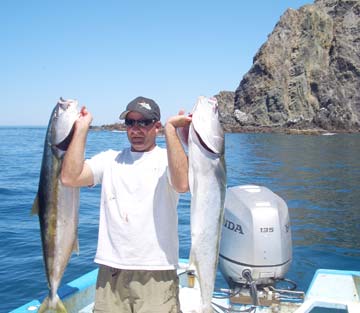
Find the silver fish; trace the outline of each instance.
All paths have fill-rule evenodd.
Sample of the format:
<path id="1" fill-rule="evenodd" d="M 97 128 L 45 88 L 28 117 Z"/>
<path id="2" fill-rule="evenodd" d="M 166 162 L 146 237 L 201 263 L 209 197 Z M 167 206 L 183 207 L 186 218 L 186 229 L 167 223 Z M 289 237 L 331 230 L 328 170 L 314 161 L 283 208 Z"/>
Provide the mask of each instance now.
<path id="1" fill-rule="evenodd" d="M 191 196 L 191 237 L 190 268 L 195 267 L 198 276 L 201 294 L 201 303 L 198 311 L 202 313 L 213 312 L 211 301 L 214 289 L 217 267 L 219 250 L 219 246 L 224 210 L 224 203 L 226 188 L 226 169 L 224 155 L 224 133 L 218 118 L 218 107 L 217 100 L 213 98 L 199 97 L 194 107 L 192 114 L 192 122 L 190 126 L 188 142 L 189 168 L 189 181 Z"/>
<path id="2" fill-rule="evenodd" d="M 49 295 L 43 302 L 37 312 L 44 312 L 48 310 L 53 310 L 57 312 L 67 312 L 57 293 L 64 271 L 69 261 L 73 250 L 78 251 L 78 238 L 77 234 L 79 201 L 79 188 L 73 188 L 62 185 L 59 177 L 61 169 L 63 157 L 71 140 L 74 122 L 78 118 L 79 114 L 76 100 L 65 100 L 60 98 L 51 115 L 47 130 L 44 147 L 38 191 L 32 209 L 32 213 L 39 216 L 44 263 L 49 289 Z"/>

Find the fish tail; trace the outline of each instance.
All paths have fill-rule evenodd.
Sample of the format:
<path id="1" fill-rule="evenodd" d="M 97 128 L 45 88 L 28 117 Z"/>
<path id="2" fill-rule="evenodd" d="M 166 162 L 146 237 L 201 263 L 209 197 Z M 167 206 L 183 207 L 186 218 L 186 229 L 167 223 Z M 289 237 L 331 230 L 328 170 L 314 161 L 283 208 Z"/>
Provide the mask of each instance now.
<path id="1" fill-rule="evenodd" d="M 67 313 L 67 310 L 64 305 L 61 299 L 56 294 L 55 299 L 51 300 L 48 295 L 48 297 L 46 297 L 40 306 L 38 310 L 38 313 L 44 313 L 50 311 L 50 312 L 63 313 Z"/>

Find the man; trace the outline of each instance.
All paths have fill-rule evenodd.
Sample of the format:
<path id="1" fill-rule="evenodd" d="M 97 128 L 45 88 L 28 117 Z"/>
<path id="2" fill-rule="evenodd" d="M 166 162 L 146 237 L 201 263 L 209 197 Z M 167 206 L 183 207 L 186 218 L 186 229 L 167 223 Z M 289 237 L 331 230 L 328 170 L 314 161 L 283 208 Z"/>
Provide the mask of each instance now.
<path id="1" fill-rule="evenodd" d="M 188 191 L 188 160 L 176 131 L 177 127 L 187 127 L 192 120 L 181 112 L 167 121 L 165 131 L 167 150 L 156 146 L 156 136 L 161 127 L 159 106 L 151 99 L 139 97 L 129 103 L 126 109 L 119 117 L 125 121 L 130 147 L 119 151 L 110 150 L 100 153 L 85 162 L 84 154 L 88 130 L 92 120 L 90 112 L 83 107 L 76 122 L 73 138 L 64 159 L 61 176 L 62 183 L 69 186 L 91 186 L 102 183 L 98 244 L 95 260 L 99 265 L 94 312 L 180 312 L 176 271 L 178 256 L 177 214 L 176 210 L 179 194 Z"/>

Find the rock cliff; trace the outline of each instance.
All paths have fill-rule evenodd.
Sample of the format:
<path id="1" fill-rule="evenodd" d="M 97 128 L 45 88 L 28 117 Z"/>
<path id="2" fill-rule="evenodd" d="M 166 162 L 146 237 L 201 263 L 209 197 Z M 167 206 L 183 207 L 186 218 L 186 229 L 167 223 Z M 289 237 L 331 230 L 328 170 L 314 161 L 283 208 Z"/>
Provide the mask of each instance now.
<path id="1" fill-rule="evenodd" d="M 235 93 L 227 92 L 222 92 L 217 96 L 220 106 L 220 117 L 226 131 L 233 130 L 239 127 L 272 127 L 305 129 L 314 128 L 319 128 L 327 130 L 359 130 L 360 122 L 360 0 L 316 0 L 314 4 L 306 5 L 297 10 L 289 9 L 282 16 L 267 40 L 255 55 L 251 69 L 243 78 Z"/>

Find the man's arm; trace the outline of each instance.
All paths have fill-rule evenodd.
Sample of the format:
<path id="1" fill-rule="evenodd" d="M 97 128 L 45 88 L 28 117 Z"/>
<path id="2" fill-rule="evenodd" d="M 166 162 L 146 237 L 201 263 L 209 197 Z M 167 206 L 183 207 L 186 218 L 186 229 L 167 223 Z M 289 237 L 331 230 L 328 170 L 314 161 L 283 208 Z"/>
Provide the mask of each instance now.
<path id="1" fill-rule="evenodd" d="M 64 185 L 73 187 L 77 187 L 93 185 L 94 179 L 93 174 L 89 166 L 85 163 L 84 156 L 87 134 L 92 120 L 92 116 L 84 106 L 80 111 L 80 115 L 74 126 L 75 127 L 73 137 L 68 149 L 64 157 L 61 173 L 61 180 Z"/>
<path id="2" fill-rule="evenodd" d="M 165 126 L 165 134 L 167 146 L 168 162 L 170 172 L 171 182 L 176 191 L 182 193 L 189 191 L 188 174 L 188 159 L 183 147 L 177 134 L 176 129 L 179 127 L 187 127 L 191 122 L 191 117 L 185 116 L 183 111 L 179 111 L 179 115 L 171 117 L 167 122 Z"/>

